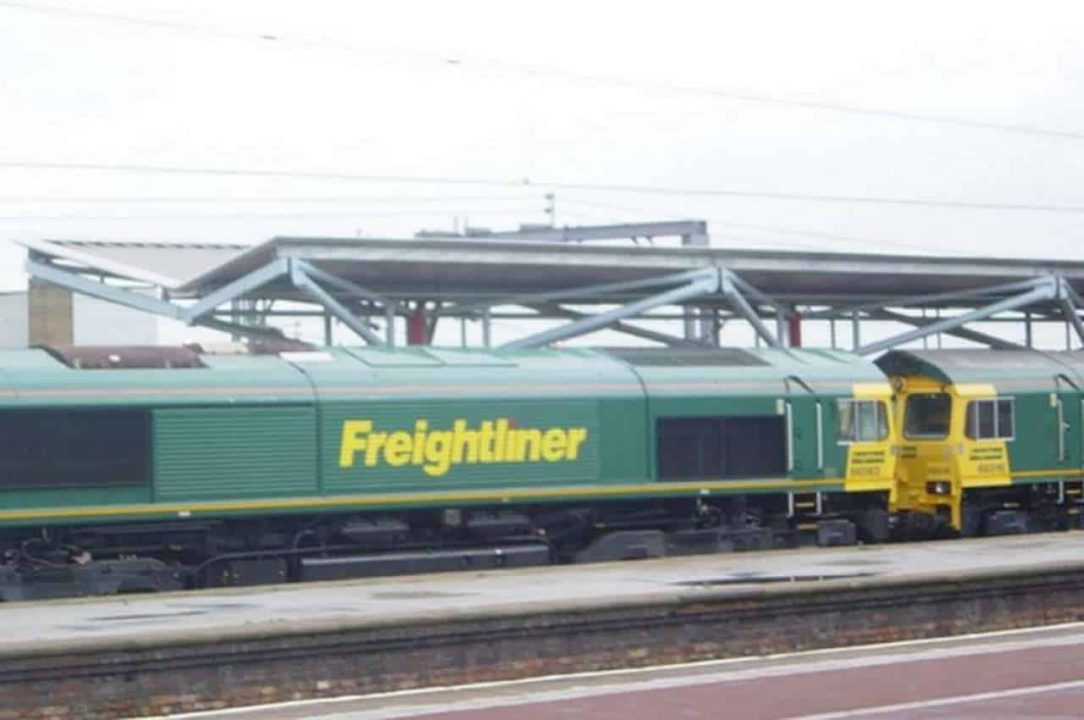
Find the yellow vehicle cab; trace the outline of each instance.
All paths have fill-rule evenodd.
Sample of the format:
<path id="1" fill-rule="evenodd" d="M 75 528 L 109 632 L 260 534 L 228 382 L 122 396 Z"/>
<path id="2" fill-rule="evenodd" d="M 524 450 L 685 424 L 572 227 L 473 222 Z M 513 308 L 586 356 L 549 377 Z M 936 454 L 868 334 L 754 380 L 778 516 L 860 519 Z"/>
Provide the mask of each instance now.
<path id="1" fill-rule="evenodd" d="M 898 515 L 900 527 L 918 529 L 937 527 L 966 535 L 1011 533 L 1079 526 L 1082 474 L 1082 408 L 1084 381 L 1084 353 L 1047 353 L 1036 351 L 930 350 L 888 352 L 877 361 L 894 386 L 894 412 L 900 432 L 896 491 L 891 500 L 891 510 Z"/>

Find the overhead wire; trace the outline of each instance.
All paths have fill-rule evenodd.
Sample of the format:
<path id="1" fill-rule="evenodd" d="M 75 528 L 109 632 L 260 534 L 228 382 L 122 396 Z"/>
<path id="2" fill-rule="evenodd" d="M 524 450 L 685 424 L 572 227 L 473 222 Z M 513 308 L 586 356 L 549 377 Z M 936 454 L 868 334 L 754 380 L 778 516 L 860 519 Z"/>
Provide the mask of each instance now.
<path id="1" fill-rule="evenodd" d="M 498 70 L 533 77 L 554 77 L 582 84 L 659 92 L 741 102 L 772 105 L 797 109 L 859 115 L 898 121 L 952 125 L 974 129 L 1023 134 L 1076 141 L 1084 140 L 1084 132 L 1056 129 L 1016 123 L 1004 123 L 970 118 L 855 105 L 714 87 L 691 86 L 620 76 L 585 72 L 549 65 L 517 62 L 480 56 L 459 55 L 455 57 L 430 55 L 396 48 L 361 47 L 351 44 L 291 37 L 268 32 L 247 32 L 225 30 L 211 26 L 173 20 L 11 0 L 0 0 L 0 7 L 57 15 L 66 15 L 90 20 L 123 23 L 191 33 L 223 39 L 252 41 L 283 46 L 405 59 L 441 67 L 453 67 L 460 71 Z"/>
<path id="2" fill-rule="evenodd" d="M 0 215 L 0 222 L 13 221 L 141 221 L 208 221 L 262 219 L 320 218 L 360 219 L 390 217 L 429 217 L 468 216 L 484 217 L 494 215 L 524 215 L 523 211 L 518 209 L 484 209 L 474 208 L 469 210 L 461 209 L 426 210 L 394 212 L 286 212 L 282 213 L 266 212 L 247 212 L 190 214 L 178 215 L 148 215 L 126 214 L 104 215 L 69 214 L 42 215 L 38 214 Z"/>
<path id="3" fill-rule="evenodd" d="M 128 163 L 64 162 L 0 159 L 0 167 L 34 170 L 79 170 L 105 172 L 151 173 L 232 177 L 259 177 L 305 179 L 343 182 L 402 183 L 486 187 L 509 187 L 612 192 L 645 195 L 698 197 L 734 197 L 778 201 L 841 204 L 865 204 L 956 209 L 1084 214 L 1084 205 L 1063 205 L 1038 203 L 977 201 L 916 197 L 900 197 L 743 190 L 723 188 L 684 188 L 668 186 L 577 182 L 502 178 L 365 174 L 336 171 L 302 171 L 294 170 L 134 164 Z"/>
<path id="4" fill-rule="evenodd" d="M 261 177 L 284 177 L 338 181 L 357 181 L 501 187 L 522 187 L 664 195 L 737 197 L 778 201 L 824 203 L 869 204 L 981 210 L 1065 213 L 1084 213 L 1084 206 L 1021 202 L 992 202 L 920 197 L 898 197 L 790 192 L 721 188 L 681 188 L 661 186 L 584 183 L 522 179 L 369 175 L 324 171 L 295 171 L 89 163 L 1 160 L 0 167 L 32 169 L 58 169 Z M 967 119 L 924 116 L 899 111 L 851 107 L 816 101 L 796 100 L 722 90 L 646 84 L 621 78 L 593 75 L 546 66 L 483 59 L 479 61 L 532 73 L 555 74 L 574 79 L 705 93 L 752 101 L 788 104 L 800 107 L 881 115 L 903 119 L 946 122 L 988 128 L 1084 139 L 1084 133 L 1054 131 L 1026 126 L 1004 125 Z M 233 39 L 288 41 L 278 35 L 228 31 L 191 23 L 12 0 L 0 0 L 1 7 L 158 27 Z M 288 39 L 289 44 L 319 47 L 328 43 Z M 347 46 L 356 52 L 365 49 Z"/>
<path id="5" fill-rule="evenodd" d="M 240 197 L 216 196 L 0 196 L 0 203 L 19 204 L 61 204 L 65 203 L 80 204 L 142 203 L 155 204 L 182 203 L 203 204 L 248 203 L 346 204 L 355 203 L 406 203 L 479 202 L 528 202 L 535 198 L 528 196 L 439 196 L 424 196 L 307 196 L 303 197 L 289 196 L 254 196 Z"/>

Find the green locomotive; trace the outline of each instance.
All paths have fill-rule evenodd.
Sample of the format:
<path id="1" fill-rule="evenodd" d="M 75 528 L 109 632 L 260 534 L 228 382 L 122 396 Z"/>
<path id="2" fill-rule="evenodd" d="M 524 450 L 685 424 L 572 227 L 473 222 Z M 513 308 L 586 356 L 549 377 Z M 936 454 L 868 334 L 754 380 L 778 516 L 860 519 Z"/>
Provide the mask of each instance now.
<path id="1" fill-rule="evenodd" d="M 658 349 L 469 351 L 426 347 L 394 350 L 341 348 L 257 355 L 203 353 L 185 349 L 63 348 L 0 352 L 0 598 L 341 577 L 409 571 L 638 557 L 795 543 L 807 538 L 825 544 L 885 539 L 895 468 L 890 386 L 875 365 L 842 352 L 819 350 Z"/>
<path id="2" fill-rule="evenodd" d="M 901 530 L 913 529 L 924 535 L 940 529 L 964 535 L 999 534 L 1080 527 L 1084 495 L 1084 352 L 961 350 L 901 350 L 888 352 L 876 361 L 893 382 L 900 429 L 897 489 L 891 507 Z"/>

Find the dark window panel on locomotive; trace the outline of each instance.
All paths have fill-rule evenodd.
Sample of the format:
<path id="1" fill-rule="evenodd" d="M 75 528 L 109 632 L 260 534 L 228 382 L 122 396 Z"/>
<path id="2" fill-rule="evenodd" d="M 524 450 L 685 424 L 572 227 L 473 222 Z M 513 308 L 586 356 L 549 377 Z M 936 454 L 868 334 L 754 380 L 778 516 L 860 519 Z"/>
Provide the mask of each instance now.
<path id="1" fill-rule="evenodd" d="M 778 477 L 786 474 L 787 459 L 786 454 L 785 419 L 777 416 L 754 416 L 750 417 L 720 417 L 662 418 L 657 421 L 657 449 L 658 475 L 661 480 L 724 479 Z"/>
<path id="2" fill-rule="evenodd" d="M 89 487 L 140 485 L 148 482 L 150 454 L 150 416 L 148 411 L 140 409 L 99 410 L 71 409 L 25 410 L 0 410 L 0 488 Z"/>

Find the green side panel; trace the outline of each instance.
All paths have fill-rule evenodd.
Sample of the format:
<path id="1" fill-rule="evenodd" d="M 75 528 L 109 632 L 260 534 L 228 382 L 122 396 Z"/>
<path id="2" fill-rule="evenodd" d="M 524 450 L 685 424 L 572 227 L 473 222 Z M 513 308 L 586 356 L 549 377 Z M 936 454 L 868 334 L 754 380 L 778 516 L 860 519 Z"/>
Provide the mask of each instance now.
<path id="1" fill-rule="evenodd" d="M 325 494 L 420 492 L 591 484 L 600 482 L 600 446 L 599 401 L 595 399 L 555 399 L 550 399 L 423 402 L 398 401 L 376 402 L 354 401 L 343 402 L 323 401 L 321 411 L 322 442 L 321 462 Z M 587 434 L 576 458 L 558 461 L 466 462 L 452 463 L 441 471 L 439 462 L 424 449 L 420 458 L 412 457 L 402 465 L 393 465 L 386 454 L 376 453 L 371 464 L 364 448 L 353 455 L 353 466 L 339 467 L 344 421 L 370 422 L 373 433 L 409 433 L 414 444 L 416 421 L 425 420 L 429 433 L 449 433 L 457 420 L 465 421 L 468 429 L 478 432 L 483 422 L 493 423 L 503 418 L 516 429 L 583 428 Z M 429 439 L 422 442 L 423 449 L 429 444 Z"/>
<path id="2" fill-rule="evenodd" d="M 1063 428 L 1066 446 L 1066 457 L 1060 466 L 1070 468 L 1079 468 L 1084 466 L 1084 394 L 1074 391 L 1066 391 L 1059 394 L 1063 404 L 1064 426 Z"/>
<path id="3" fill-rule="evenodd" d="M 604 481 L 627 482 L 652 478 L 654 473 L 650 469 L 653 465 L 654 450 L 651 445 L 647 414 L 647 402 L 642 398 L 608 399 L 601 401 L 601 427 L 602 433 L 601 454 L 601 476 Z"/>
<path id="4" fill-rule="evenodd" d="M 234 498 L 301 496 L 317 493 L 315 411 L 312 406 L 282 406 L 274 408 L 174 408 L 153 411 L 155 499 L 160 502 L 190 500 L 218 500 Z"/>
<path id="5" fill-rule="evenodd" d="M 668 417 L 752 416 L 769 415 L 778 415 L 777 400 L 786 397 L 781 394 L 777 396 L 746 396 L 734 395 L 718 397 L 652 397 L 649 402 L 651 414 L 654 419 Z"/>
<path id="6" fill-rule="evenodd" d="M 792 423 L 792 448 L 793 462 L 792 477 L 801 478 L 821 477 L 822 473 L 818 467 L 817 448 L 816 415 L 817 398 L 807 395 L 796 395 L 789 400 Z"/>
<path id="7" fill-rule="evenodd" d="M 847 446 L 839 443 L 839 413 L 838 398 L 832 397 L 822 397 L 817 400 L 821 404 L 823 417 L 823 456 L 824 468 L 815 475 L 827 477 L 843 477 L 847 467 Z"/>
<path id="8" fill-rule="evenodd" d="M 1051 406 L 1049 393 L 1027 394 L 1019 393 L 1012 395 L 1015 408 L 1015 439 L 1007 442 L 1011 470 L 1015 472 L 1034 470 L 1053 470 L 1059 468 L 1079 468 L 1081 464 L 1081 411 L 1079 394 L 1072 392 L 1060 393 L 1064 409 L 1064 427 L 1065 457 L 1061 461 L 1058 456 L 1058 417 L 1056 408 Z M 998 392 L 1003 396 L 1010 394 Z"/>

